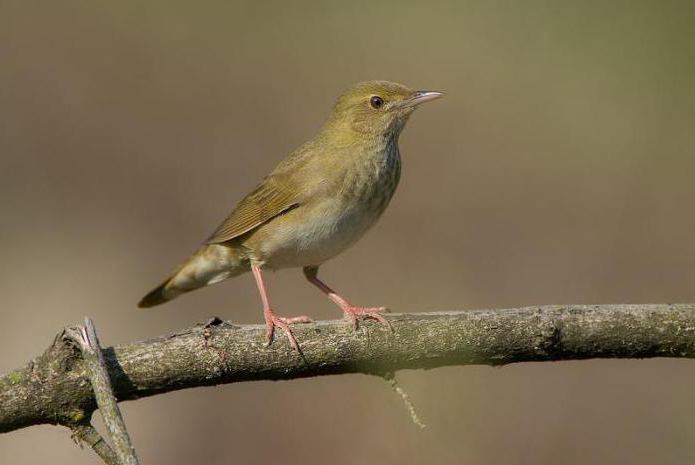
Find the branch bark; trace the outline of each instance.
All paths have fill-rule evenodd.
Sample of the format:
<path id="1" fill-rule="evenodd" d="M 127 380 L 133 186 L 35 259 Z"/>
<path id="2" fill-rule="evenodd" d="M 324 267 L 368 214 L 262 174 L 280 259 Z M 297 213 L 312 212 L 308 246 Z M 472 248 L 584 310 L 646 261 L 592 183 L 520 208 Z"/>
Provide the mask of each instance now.
<path id="1" fill-rule="evenodd" d="M 72 433 L 73 437 L 78 444 L 86 444 L 108 465 L 121 465 L 118 458 L 112 448 L 105 442 L 103 438 L 96 430 L 89 421 L 84 421 L 86 422 L 72 426 Z"/>
<path id="2" fill-rule="evenodd" d="M 518 362 L 571 360 L 597 358 L 695 357 L 695 304 L 545 306 L 503 310 L 398 314 L 388 316 L 394 332 L 377 323 L 364 322 L 356 333 L 349 324 L 340 320 L 298 326 L 294 328 L 303 353 L 294 352 L 285 338 L 277 337 L 271 348 L 264 345 L 265 328 L 259 325 L 237 326 L 216 319 L 180 332 L 150 340 L 104 349 L 104 357 L 117 399 L 123 401 L 191 387 L 255 380 L 276 380 L 345 373 L 365 373 L 383 376 L 396 370 L 474 364 L 501 365 Z M 25 366 L 0 377 L 0 433 L 38 424 L 60 424 L 73 428 L 83 423 L 97 407 L 87 367 L 78 349 L 67 342 L 63 331 L 45 352 Z"/>
<path id="3" fill-rule="evenodd" d="M 95 400 L 113 445 L 113 449 L 107 444 L 94 438 L 98 434 L 91 424 L 84 424 L 73 427 L 73 436 L 79 440 L 85 440 L 108 465 L 140 465 L 132 444 L 114 394 L 106 364 L 93 322 L 90 318 L 85 318 L 85 325 L 66 329 L 66 336 L 79 347 L 94 394 Z M 116 461 L 112 461 L 115 455 Z"/>

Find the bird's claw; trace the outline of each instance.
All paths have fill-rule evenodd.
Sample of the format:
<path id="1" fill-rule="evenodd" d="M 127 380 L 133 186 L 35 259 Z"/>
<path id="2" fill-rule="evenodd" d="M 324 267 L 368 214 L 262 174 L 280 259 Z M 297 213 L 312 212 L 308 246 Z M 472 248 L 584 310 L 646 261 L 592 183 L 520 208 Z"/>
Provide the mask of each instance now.
<path id="1" fill-rule="evenodd" d="M 281 328 L 287 336 L 290 343 L 294 350 L 301 352 L 297 341 L 289 325 L 297 323 L 310 323 L 314 321 L 307 316 L 287 317 L 282 317 L 274 315 L 272 312 L 267 312 L 269 313 L 266 318 L 266 346 L 270 346 L 272 344 L 274 337 L 274 331 L 276 326 Z"/>
<path id="2" fill-rule="evenodd" d="M 355 329 L 358 329 L 359 325 L 359 318 L 370 318 L 375 320 L 388 327 L 393 332 L 393 328 L 389 321 L 380 314 L 390 311 L 385 307 L 361 307 L 349 305 L 349 306 L 342 307 L 346 318 L 351 321 Z"/>

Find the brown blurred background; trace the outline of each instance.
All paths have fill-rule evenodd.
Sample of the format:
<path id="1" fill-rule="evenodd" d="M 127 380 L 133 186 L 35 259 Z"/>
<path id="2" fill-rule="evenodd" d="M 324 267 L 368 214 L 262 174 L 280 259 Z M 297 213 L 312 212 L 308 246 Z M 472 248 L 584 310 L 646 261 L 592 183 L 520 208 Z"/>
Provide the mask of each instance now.
<path id="1" fill-rule="evenodd" d="M 249 275 L 197 292 L 149 312 L 136 309 L 135 302 L 202 241 L 236 203 L 283 156 L 314 134 L 341 90 L 362 79 L 391 79 L 413 87 L 447 91 L 447 98 L 419 109 L 401 138 L 404 167 L 400 189 L 379 225 L 358 245 L 323 268 L 323 277 L 360 304 L 385 305 L 402 312 L 562 303 L 695 302 L 695 36 L 695 7 L 691 1 L 558 2 L 554 1 L 362 2 L 123 2 L 0 0 L 0 291 L 0 373 L 18 367 L 43 350 L 60 328 L 91 315 L 105 344 L 117 344 L 165 334 L 217 315 L 243 324 L 263 321 L 257 291 Z M 502 368 L 464 367 L 398 373 L 429 428 L 420 432 L 384 381 L 366 376 L 338 376 L 287 382 L 260 382 L 187 390 L 121 405 L 143 464 L 422 464 L 683 464 L 695 461 L 695 363 L 687 361 L 652 360 L 526 364 Z M 0 436 L 0 464 L 96 464 L 96 456 L 73 445 L 65 429 L 45 425 Z M 271 295 L 281 313 L 336 319 L 340 313 L 293 269 L 270 276 Z"/>

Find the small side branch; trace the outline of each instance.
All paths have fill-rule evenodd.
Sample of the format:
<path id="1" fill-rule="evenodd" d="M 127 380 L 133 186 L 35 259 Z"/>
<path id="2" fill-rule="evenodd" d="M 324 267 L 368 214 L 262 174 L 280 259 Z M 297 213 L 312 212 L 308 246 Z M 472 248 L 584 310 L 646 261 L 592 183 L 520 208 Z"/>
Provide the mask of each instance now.
<path id="1" fill-rule="evenodd" d="M 74 328 L 69 335 L 72 340 L 79 345 L 96 401 L 113 446 L 113 450 L 107 445 L 90 424 L 73 426 L 73 433 L 77 438 L 84 437 L 89 445 L 101 456 L 107 464 L 128 465 L 138 465 L 138 461 L 118 405 L 111 383 L 103 353 L 98 340 L 93 322 L 90 318 L 85 318 L 85 326 Z M 113 455 L 117 458 L 117 462 L 113 462 Z"/>
<path id="2" fill-rule="evenodd" d="M 113 450 L 110 446 L 89 422 L 82 423 L 71 426 L 73 437 L 79 444 L 86 444 L 108 465 L 120 465 L 118 458 Z"/>
<path id="3" fill-rule="evenodd" d="M 426 428 L 426 424 L 422 422 L 417 413 L 415 406 L 409 396 L 405 391 L 398 383 L 393 372 L 386 372 L 383 376 L 392 389 L 402 400 L 406 409 L 410 415 L 412 422 L 421 429 Z"/>

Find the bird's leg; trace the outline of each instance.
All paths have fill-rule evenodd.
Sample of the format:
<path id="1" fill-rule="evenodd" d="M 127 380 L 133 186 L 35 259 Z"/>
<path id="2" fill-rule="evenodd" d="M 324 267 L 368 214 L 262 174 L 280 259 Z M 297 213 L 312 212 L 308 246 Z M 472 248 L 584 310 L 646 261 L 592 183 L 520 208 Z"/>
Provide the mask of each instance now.
<path id="1" fill-rule="evenodd" d="M 387 311 L 386 307 L 361 307 L 352 305 L 344 298 L 317 277 L 318 267 L 314 266 L 308 266 L 303 268 L 304 273 L 308 281 L 317 287 L 342 309 L 346 318 L 351 321 L 357 330 L 359 317 L 371 318 L 376 320 L 392 329 L 391 324 L 380 314 Z"/>
<path id="2" fill-rule="evenodd" d="M 288 318 L 275 315 L 270 304 L 260 266 L 253 265 L 251 266 L 262 301 L 267 333 L 266 331 L 267 345 L 271 344 L 273 340 L 275 326 L 279 326 L 286 334 L 293 348 L 299 352 L 299 347 L 296 339 L 289 325 L 295 323 L 309 323 L 313 321 L 308 316 L 301 316 Z"/>

